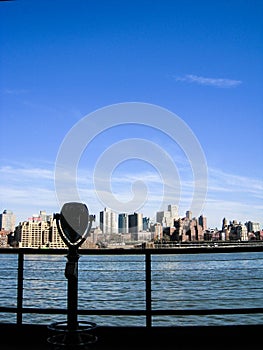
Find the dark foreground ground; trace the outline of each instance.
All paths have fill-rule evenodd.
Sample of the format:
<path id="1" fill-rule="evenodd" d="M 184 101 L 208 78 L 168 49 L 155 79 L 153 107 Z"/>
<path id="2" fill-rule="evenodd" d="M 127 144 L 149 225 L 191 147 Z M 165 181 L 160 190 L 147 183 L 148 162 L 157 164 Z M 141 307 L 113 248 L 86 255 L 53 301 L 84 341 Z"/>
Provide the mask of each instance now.
<path id="1" fill-rule="evenodd" d="M 175 349 L 179 350 L 188 349 L 220 349 L 225 350 L 242 349 L 246 349 L 250 350 L 263 348 L 263 325 L 249 326 L 236 326 L 176 327 L 154 327 L 149 329 L 140 327 L 99 327 L 94 331 L 97 337 L 96 343 L 85 348 L 86 349 L 95 350 L 128 349 L 132 350 L 147 349 L 158 349 L 162 350 Z M 47 338 L 51 335 L 46 326 L 34 325 L 24 325 L 19 327 L 15 325 L 0 324 L 0 350 L 32 349 L 39 350 L 52 350 L 56 348 L 47 343 Z M 75 349 L 85 349 L 82 347 L 75 347 Z"/>

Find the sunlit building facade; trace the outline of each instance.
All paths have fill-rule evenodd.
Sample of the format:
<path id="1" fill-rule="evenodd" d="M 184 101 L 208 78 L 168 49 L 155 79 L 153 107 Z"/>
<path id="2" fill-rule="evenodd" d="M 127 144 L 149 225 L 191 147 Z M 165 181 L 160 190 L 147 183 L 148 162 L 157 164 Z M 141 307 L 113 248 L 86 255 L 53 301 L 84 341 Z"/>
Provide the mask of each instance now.
<path id="1" fill-rule="evenodd" d="M 68 248 L 62 240 L 59 234 L 57 229 L 56 222 L 51 216 L 44 216 L 42 211 L 39 216 L 34 216 L 27 221 L 22 222 L 16 227 L 15 231 L 15 235 L 18 242 L 19 247 L 24 248 Z"/>

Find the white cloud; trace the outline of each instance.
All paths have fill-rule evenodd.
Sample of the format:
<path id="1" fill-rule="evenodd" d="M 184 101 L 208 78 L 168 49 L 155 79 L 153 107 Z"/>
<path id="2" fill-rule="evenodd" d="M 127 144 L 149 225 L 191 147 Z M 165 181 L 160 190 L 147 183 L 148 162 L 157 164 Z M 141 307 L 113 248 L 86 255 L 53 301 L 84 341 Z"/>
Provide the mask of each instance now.
<path id="1" fill-rule="evenodd" d="M 226 88 L 235 87 L 241 84 L 242 82 L 243 81 L 224 78 L 216 78 L 204 77 L 191 74 L 188 74 L 182 77 L 175 77 L 175 80 L 190 83 L 195 83 L 201 85 L 218 87 L 222 88 Z"/>
<path id="2" fill-rule="evenodd" d="M 206 202 L 203 209 L 203 213 L 207 218 L 209 227 L 220 227 L 222 218 L 226 217 L 230 220 L 235 219 L 242 222 L 250 220 L 263 223 L 262 213 L 263 185 L 262 180 L 234 174 L 227 173 L 219 169 L 210 168 Z M 10 209 L 16 214 L 19 221 L 25 220 L 34 213 L 44 209 L 49 213 L 57 212 L 60 208 L 57 201 L 54 183 L 54 169 L 49 168 L 9 166 L 0 167 L 1 185 L 1 210 Z M 131 200 L 131 187 L 134 181 L 143 180 L 148 189 L 147 200 L 141 211 L 146 216 L 154 218 L 156 211 L 160 210 L 160 205 L 163 199 L 163 190 L 162 179 L 158 173 L 146 170 L 136 173 L 122 173 L 112 177 L 111 189 L 118 199 L 124 202 L 123 209 L 125 213 L 125 202 Z M 81 200 L 87 204 L 91 213 L 96 215 L 103 209 L 103 205 L 97 196 L 90 172 L 81 169 L 78 173 L 78 189 Z M 179 200 L 179 210 L 180 216 L 184 216 L 185 212 L 190 206 L 194 189 L 193 180 L 181 176 L 181 196 Z M 169 204 L 177 204 L 173 197 L 176 192 L 176 186 L 173 182 L 172 174 L 170 174 L 169 192 L 166 199 Z M 107 187 L 101 186 L 101 190 L 107 192 L 103 194 L 107 199 L 110 194 Z"/>

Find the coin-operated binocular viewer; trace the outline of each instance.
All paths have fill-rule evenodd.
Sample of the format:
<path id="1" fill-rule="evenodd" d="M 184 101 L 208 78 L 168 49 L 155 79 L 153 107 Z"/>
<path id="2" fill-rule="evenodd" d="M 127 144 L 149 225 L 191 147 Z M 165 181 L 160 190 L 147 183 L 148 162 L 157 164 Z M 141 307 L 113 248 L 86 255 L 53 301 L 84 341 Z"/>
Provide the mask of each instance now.
<path id="1" fill-rule="evenodd" d="M 58 231 L 62 240 L 69 248 L 67 257 L 67 261 L 65 271 L 65 276 L 68 280 L 67 297 L 67 322 L 60 322 L 52 323 L 48 328 L 56 334 L 48 338 L 48 342 L 54 346 L 54 349 L 66 348 L 67 349 L 72 349 L 84 347 L 97 341 L 97 338 L 89 332 L 96 327 L 96 324 L 91 322 L 78 322 L 78 316 L 77 312 L 78 304 L 78 262 L 79 258 L 78 249 L 85 241 L 92 227 L 92 223 L 95 219 L 95 215 L 90 215 L 86 204 L 75 202 L 64 203 L 60 213 L 54 214 Z"/>

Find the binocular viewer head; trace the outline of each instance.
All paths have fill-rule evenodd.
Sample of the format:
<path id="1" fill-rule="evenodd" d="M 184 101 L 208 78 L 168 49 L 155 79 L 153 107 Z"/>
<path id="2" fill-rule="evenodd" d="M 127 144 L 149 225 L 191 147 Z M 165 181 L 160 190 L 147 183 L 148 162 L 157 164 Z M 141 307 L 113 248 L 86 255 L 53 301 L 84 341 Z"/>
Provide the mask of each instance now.
<path id="1" fill-rule="evenodd" d="M 64 204 L 61 210 L 60 214 L 55 214 L 54 217 L 56 220 L 59 233 L 64 242 L 69 246 L 76 245 L 81 245 L 86 238 L 91 228 L 92 222 L 96 217 L 92 215 L 89 215 L 89 211 L 87 207 L 84 203 L 74 202 L 70 202 Z"/>

